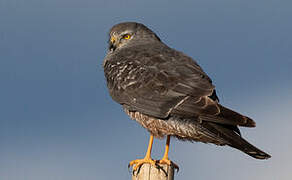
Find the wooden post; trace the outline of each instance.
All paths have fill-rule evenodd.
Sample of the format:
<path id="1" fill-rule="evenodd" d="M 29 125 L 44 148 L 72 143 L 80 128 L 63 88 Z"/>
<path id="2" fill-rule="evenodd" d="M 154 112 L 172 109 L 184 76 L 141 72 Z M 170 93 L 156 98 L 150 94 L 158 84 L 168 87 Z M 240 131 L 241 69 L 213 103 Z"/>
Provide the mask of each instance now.
<path id="1" fill-rule="evenodd" d="M 138 171 L 133 172 L 132 179 L 133 180 L 174 180 L 174 168 L 173 166 L 169 166 L 165 164 L 157 164 L 157 167 L 154 166 L 150 164 L 143 164 L 140 169 L 136 170 Z"/>

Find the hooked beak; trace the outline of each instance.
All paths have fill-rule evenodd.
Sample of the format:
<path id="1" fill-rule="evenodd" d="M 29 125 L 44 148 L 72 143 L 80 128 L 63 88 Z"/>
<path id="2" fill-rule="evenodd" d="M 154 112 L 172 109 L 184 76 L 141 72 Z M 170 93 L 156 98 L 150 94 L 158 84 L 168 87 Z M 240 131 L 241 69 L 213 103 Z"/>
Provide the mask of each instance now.
<path id="1" fill-rule="evenodd" d="M 109 49 L 110 51 L 114 51 L 115 50 L 117 46 L 116 45 L 116 41 L 117 41 L 115 37 L 113 35 L 110 39 L 109 45 Z"/>

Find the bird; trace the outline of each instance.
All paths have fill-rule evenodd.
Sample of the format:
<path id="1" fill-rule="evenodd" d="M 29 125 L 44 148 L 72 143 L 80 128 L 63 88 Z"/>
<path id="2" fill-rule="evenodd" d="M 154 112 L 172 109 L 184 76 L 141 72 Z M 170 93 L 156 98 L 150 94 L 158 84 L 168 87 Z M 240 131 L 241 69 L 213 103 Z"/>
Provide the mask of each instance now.
<path id="1" fill-rule="evenodd" d="M 109 31 L 108 50 L 103 62 L 104 73 L 106 80 L 109 93 L 113 100 L 120 104 L 128 116 L 139 123 L 143 127 L 149 131 L 150 135 L 149 143 L 145 157 L 142 159 L 137 159 L 130 162 L 128 166 L 133 166 L 134 171 L 146 163 L 157 165 L 157 163 L 171 165 L 178 169 L 178 165 L 171 161 L 168 156 L 171 136 L 184 141 L 210 143 L 222 146 L 226 145 L 237 149 L 256 159 L 269 159 L 271 156 L 253 145 L 243 138 L 238 127 L 255 127 L 255 122 L 250 118 L 221 105 L 211 78 L 207 75 L 195 60 L 187 55 L 168 46 L 157 36 L 155 32 L 141 23 L 135 22 L 123 22 L 113 26 Z M 166 137 L 165 151 L 161 160 L 154 160 L 151 156 L 152 146 L 154 137 L 160 139 Z"/>

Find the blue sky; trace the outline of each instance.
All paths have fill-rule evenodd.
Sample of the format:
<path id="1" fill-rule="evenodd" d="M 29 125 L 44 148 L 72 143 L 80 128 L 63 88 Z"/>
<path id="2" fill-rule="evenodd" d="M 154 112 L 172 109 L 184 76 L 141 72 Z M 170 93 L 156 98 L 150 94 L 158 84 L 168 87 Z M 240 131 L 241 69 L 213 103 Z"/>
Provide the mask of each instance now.
<path id="1" fill-rule="evenodd" d="M 249 116 L 257 122 L 257 127 L 253 129 L 241 128 L 243 136 L 256 145 L 271 154 L 272 158 L 266 161 L 255 160 L 234 149 L 199 143 L 188 143 L 175 140 L 171 141 L 170 158 L 179 165 L 181 170 L 176 176 L 177 180 L 195 179 L 199 180 L 214 179 L 237 180 L 246 179 L 285 180 L 291 179 L 292 143 L 291 139 L 292 75 L 292 44 L 291 1 L 285 0 L 236 0 L 158 1 L 153 0 L 143 1 L 125 0 L 121 1 L 71 0 L 61 0 L 41 1 L 0 0 L 0 174 L 1 180 L 52 180 L 131 179 L 126 165 L 130 160 L 143 157 L 148 143 L 148 132 L 127 117 L 119 105 L 112 101 L 107 91 L 102 66 L 107 46 L 107 32 L 112 25 L 124 21 L 137 21 L 143 23 L 155 31 L 166 44 L 195 58 L 213 80 L 222 104 Z M 163 156 L 164 140 L 155 140 L 153 157 L 157 159 Z"/>

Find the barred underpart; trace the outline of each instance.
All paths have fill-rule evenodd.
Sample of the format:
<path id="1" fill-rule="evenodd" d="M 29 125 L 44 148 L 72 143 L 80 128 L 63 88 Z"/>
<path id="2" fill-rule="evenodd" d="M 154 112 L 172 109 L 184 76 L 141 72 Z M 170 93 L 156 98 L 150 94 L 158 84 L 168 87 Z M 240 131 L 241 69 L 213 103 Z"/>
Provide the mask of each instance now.
<path id="1" fill-rule="evenodd" d="M 149 131 L 151 134 L 157 138 L 162 138 L 167 135 L 173 136 L 181 140 L 196 141 L 207 143 L 213 143 L 219 145 L 225 145 L 228 143 L 224 139 L 220 138 L 219 135 L 214 134 L 207 129 L 203 127 L 199 121 L 194 119 L 182 119 L 178 117 L 172 117 L 168 119 L 159 119 L 151 117 L 136 111 L 131 111 L 124 109 L 127 114 L 134 120 L 136 121 Z"/>

